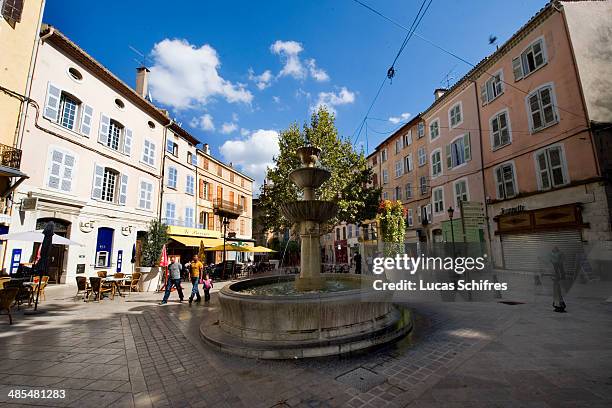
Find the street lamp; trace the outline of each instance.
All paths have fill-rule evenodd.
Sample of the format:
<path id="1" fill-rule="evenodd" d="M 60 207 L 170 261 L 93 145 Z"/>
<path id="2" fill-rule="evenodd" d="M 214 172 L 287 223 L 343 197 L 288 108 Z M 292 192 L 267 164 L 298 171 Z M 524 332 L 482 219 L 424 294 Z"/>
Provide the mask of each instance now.
<path id="1" fill-rule="evenodd" d="M 454 207 L 450 206 L 447 211 L 449 219 L 450 219 L 451 232 L 452 244 L 452 249 L 453 257 L 457 256 L 456 255 L 455 251 L 455 247 L 454 228 L 453 223 Z"/>

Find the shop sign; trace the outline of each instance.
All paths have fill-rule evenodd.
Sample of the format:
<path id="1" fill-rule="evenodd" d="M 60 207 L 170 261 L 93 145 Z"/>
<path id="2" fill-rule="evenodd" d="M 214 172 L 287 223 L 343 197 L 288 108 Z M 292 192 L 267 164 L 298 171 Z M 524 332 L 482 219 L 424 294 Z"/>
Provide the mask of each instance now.
<path id="1" fill-rule="evenodd" d="M 499 227 L 495 234 L 512 232 L 518 233 L 559 228 L 582 228 L 590 226 L 582 222 L 580 208 L 578 204 L 569 204 L 560 206 L 531 210 L 524 210 L 520 212 L 514 211 L 510 213 L 503 214 L 495 218 Z"/>
<path id="2" fill-rule="evenodd" d="M 206 229 L 201 229 L 185 227 L 177 226 L 168 226 L 167 231 L 169 235 L 178 235 L 194 237 L 211 238 L 217 238 L 221 237 L 221 233 L 219 231 L 215 231 Z"/>
<path id="3" fill-rule="evenodd" d="M 460 205 L 461 217 L 463 221 L 463 225 L 465 229 L 472 228 L 480 228 L 484 227 L 485 223 L 485 211 L 484 204 L 480 202 L 461 201 Z"/>
<path id="4" fill-rule="evenodd" d="M 128 226 L 122 226 L 121 228 L 121 232 L 123 236 L 127 236 L 131 235 L 132 231 L 134 227 L 130 225 Z"/>
<path id="5" fill-rule="evenodd" d="M 88 233 L 92 232 L 95 228 L 95 221 L 91 220 L 89 221 L 82 221 L 79 223 L 79 227 L 80 231 L 84 233 Z"/>
<path id="6" fill-rule="evenodd" d="M 28 198 L 23 198 L 21 202 L 21 211 L 35 211 L 37 208 L 38 198 L 36 197 L 26 197 Z"/>

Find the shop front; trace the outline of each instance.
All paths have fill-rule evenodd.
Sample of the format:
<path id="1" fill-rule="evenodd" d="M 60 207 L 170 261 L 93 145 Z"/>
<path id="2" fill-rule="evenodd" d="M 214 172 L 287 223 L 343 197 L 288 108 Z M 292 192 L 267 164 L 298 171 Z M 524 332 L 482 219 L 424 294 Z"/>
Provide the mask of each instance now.
<path id="1" fill-rule="evenodd" d="M 167 246 L 168 257 L 174 256 L 178 262 L 183 264 L 189 262 L 193 257 L 199 253 L 199 247 L 203 244 L 205 248 L 210 248 L 224 243 L 220 232 L 212 230 L 175 226 L 168 226 L 168 233 L 170 240 Z M 206 264 L 215 263 L 215 256 L 214 252 L 206 251 L 206 259 L 201 260 Z"/>

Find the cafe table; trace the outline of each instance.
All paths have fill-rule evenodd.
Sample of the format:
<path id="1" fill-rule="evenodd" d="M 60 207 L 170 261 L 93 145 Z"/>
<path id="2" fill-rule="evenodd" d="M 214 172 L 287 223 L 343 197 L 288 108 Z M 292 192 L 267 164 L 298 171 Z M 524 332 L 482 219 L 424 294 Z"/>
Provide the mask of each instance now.
<path id="1" fill-rule="evenodd" d="M 120 284 L 126 281 L 132 279 L 129 277 L 123 277 L 119 278 L 115 277 L 107 277 L 102 279 L 103 282 L 107 282 L 112 283 L 114 287 L 114 291 L 120 296 L 123 297 L 123 295 L 121 292 L 120 288 Z M 116 293 L 115 292 L 112 294 L 114 295 Z"/>

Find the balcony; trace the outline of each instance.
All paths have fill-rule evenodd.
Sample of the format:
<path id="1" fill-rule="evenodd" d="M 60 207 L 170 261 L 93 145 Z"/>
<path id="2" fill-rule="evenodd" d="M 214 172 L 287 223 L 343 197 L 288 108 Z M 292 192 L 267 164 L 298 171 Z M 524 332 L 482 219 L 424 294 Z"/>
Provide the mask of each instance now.
<path id="1" fill-rule="evenodd" d="M 21 161 L 22 151 L 13 147 L 2 144 L 0 144 L 0 166 L 7 167 L 13 169 L 19 169 Z"/>
<path id="2" fill-rule="evenodd" d="M 230 219 L 237 219 L 243 212 L 243 207 L 240 205 L 231 201 L 224 200 L 220 199 L 214 199 L 213 202 L 213 209 L 214 213 L 222 217 Z"/>

